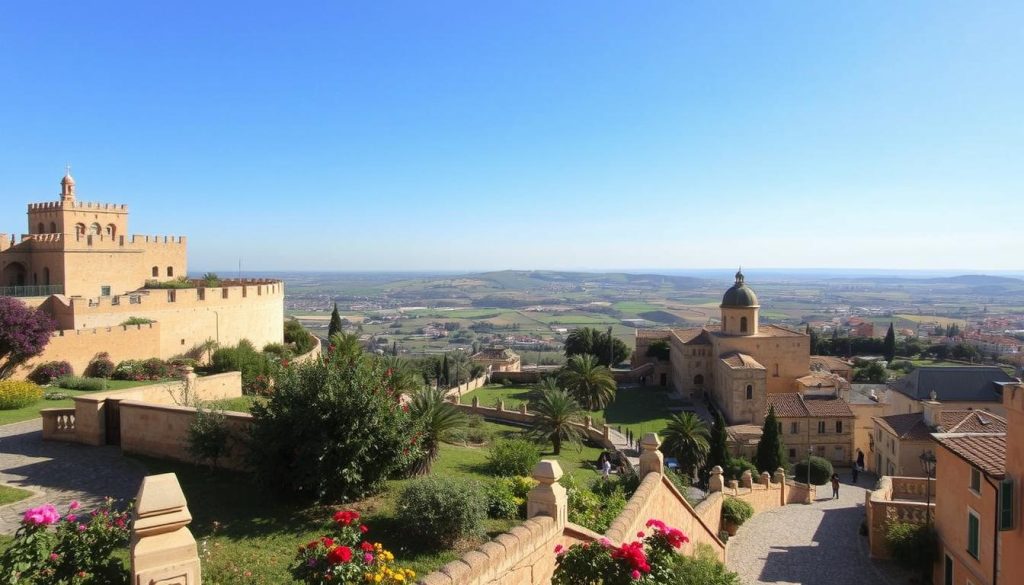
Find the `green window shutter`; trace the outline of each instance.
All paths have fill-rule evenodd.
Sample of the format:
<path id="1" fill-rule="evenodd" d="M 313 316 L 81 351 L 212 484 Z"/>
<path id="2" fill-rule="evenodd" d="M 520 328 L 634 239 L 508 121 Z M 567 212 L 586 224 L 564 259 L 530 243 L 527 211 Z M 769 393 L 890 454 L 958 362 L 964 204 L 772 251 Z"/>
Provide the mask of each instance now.
<path id="1" fill-rule="evenodd" d="M 1007 477 L 1001 483 L 999 495 L 999 529 L 1003 531 L 1014 530 L 1014 517 L 1015 487 L 1013 479 Z"/>
<path id="2" fill-rule="evenodd" d="M 979 558 L 979 521 L 977 517 L 972 514 L 969 514 L 968 529 L 968 552 L 975 558 Z"/>

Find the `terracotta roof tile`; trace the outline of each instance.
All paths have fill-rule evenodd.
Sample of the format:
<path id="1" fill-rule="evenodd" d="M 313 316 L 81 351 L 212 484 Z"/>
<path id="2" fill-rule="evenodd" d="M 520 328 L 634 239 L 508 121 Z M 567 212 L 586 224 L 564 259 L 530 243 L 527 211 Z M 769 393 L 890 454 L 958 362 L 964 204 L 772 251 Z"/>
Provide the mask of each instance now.
<path id="1" fill-rule="evenodd" d="M 807 411 L 803 404 L 798 393 L 784 393 L 782 394 L 768 394 L 767 399 L 769 408 L 774 407 L 775 413 L 777 417 L 807 417 Z"/>
<path id="2" fill-rule="evenodd" d="M 874 420 L 879 422 L 881 426 L 894 434 L 899 438 L 905 440 L 928 440 L 931 432 L 929 428 L 925 425 L 922 413 L 910 413 L 908 414 L 900 414 L 881 417 L 875 417 Z"/>
<path id="3" fill-rule="evenodd" d="M 840 398 L 832 397 L 804 396 L 799 393 L 782 393 L 778 394 L 769 394 L 767 398 L 769 408 L 774 407 L 776 417 L 813 417 L 818 418 L 853 417 L 854 415 L 848 404 Z"/>
<path id="4" fill-rule="evenodd" d="M 819 365 L 823 368 L 830 371 L 841 370 L 850 370 L 853 368 L 853 364 L 834 356 L 810 356 L 810 362 L 813 370 L 813 365 Z"/>
<path id="5" fill-rule="evenodd" d="M 941 445 L 990 476 L 1001 480 L 1005 475 L 1006 447 L 1006 434 L 975 434 L 939 433 L 932 435 Z"/>
<path id="6" fill-rule="evenodd" d="M 1007 433 L 1007 420 L 991 412 L 975 410 L 950 410 L 940 412 L 938 418 L 938 426 L 942 432 L 951 433 Z"/>
<path id="7" fill-rule="evenodd" d="M 731 352 L 720 359 L 732 368 L 757 369 L 766 369 L 762 365 L 749 355 L 738 352 Z"/>

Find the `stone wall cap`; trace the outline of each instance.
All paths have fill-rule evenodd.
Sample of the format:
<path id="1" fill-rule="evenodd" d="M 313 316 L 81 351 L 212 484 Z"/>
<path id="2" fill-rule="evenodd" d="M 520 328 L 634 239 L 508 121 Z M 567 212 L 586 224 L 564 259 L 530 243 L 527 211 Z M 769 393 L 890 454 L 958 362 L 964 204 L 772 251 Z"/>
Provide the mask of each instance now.
<path id="1" fill-rule="evenodd" d="M 542 460 L 535 465 L 532 473 L 532 477 L 542 483 L 547 484 L 552 484 L 557 481 L 563 476 L 563 472 L 559 464 L 556 460 Z"/>

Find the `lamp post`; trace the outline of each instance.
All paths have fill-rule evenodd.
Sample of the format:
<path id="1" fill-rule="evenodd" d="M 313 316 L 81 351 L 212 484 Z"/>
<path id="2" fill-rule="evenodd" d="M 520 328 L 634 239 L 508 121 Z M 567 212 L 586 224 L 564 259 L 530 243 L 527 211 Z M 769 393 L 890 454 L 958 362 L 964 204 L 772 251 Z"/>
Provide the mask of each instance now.
<path id="1" fill-rule="evenodd" d="M 811 458 L 813 451 L 813 446 L 808 446 L 807 469 L 807 502 L 808 504 L 812 503 L 811 498 Z M 808 421 L 808 425 L 810 424 Z"/>
<path id="2" fill-rule="evenodd" d="M 930 502 L 931 480 L 935 473 L 936 461 L 935 454 L 930 450 L 921 454 L 919 458 L 922 468 L 926 475 L 926 481 L 925 485 L 926 491 L 926 526 L 930 526 Z"/>

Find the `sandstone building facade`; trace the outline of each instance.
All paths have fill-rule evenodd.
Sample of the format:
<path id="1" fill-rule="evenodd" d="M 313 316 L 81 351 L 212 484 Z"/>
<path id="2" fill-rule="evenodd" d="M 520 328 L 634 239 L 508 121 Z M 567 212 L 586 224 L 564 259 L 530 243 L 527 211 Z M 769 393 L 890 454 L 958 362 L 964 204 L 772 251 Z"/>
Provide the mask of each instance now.
<path id="1" fill-rule="evenodd" d="M 28 305 L 43 309 L 56 319 L 58 329 L 44 353 L 29 363 L 25 372 L 43 361 L 67 360 L 79 374 L 97 353 L 108 352 L 112 360 L 174 357 L 209 340 L 228 346 L 248 338 L 258 349 L 271 342 L 283 342 L 283 282 L 276 280 L 224 280 L 213 282 L 187 281 L 187 245 L 185 237 L 128 235 L 128 205 L 78 201 L 75 180 L 67 173 L 62 179 L 59 200 L 28 205 L 28 232 L 19 238 L 0 233 L 0 295 L 16 296 Z M 139 325 L 127 324 L 132 317 L 152 322 Z M 174 280 L 180 288 L 155 288 Z"/>

